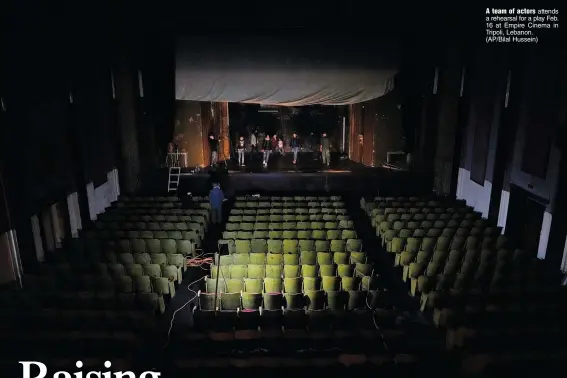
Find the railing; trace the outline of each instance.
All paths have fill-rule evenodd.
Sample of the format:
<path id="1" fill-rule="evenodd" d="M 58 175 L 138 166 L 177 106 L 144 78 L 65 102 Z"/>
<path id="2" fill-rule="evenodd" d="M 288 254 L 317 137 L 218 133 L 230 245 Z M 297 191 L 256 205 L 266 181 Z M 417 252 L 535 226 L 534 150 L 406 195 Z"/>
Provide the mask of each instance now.
<path id="1" fill-rule="evenodd" d="M 168 167 L 187 167 L 187 153 L 185 152 L 173 152 L 167 154 L 166 159 L 165 166 Z"/>

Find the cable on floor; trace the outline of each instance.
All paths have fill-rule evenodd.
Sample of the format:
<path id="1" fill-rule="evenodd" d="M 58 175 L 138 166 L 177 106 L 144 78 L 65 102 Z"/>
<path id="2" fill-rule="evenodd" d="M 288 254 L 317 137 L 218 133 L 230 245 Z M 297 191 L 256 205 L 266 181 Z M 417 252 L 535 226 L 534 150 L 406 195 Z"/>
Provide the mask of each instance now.
<path id="1" fill-rule="evenodd" d="M 169 328 L 167 334 L 167 341 L 165 345 L 164 344 L 164 348 L 168 346 L 171 340 L 170 336 L 177 313 L 190 304 L 193 300 L 197 298 L 198 294 L 196 291 L 191 289 L 191 286 L 197 283 L 206 278 L 206 276 L 204 276 L 190 283 L 187 287 L 190 292 L 194 293 L 194 295 L 173 313 Z"/>

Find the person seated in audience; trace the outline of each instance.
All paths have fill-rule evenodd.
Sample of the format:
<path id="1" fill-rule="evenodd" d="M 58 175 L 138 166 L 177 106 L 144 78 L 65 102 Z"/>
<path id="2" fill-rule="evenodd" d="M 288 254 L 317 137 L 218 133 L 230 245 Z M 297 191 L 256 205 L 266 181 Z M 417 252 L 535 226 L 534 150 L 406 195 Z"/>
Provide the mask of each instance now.
<path id="1" fill-rule="evenodd" d="M 215 182 L 209 194 L 209 200 L 211 207 L 211 222 L 214 224 L 218 224 L 222 222 L 222 207 L 223 203 L 226 199 L 222 190 L 219 183 Z"/>

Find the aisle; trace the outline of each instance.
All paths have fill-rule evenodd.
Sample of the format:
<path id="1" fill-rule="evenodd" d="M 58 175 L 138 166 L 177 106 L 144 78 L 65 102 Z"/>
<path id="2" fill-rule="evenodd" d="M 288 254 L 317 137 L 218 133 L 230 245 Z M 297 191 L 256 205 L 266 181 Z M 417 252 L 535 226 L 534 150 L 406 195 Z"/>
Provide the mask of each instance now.
<path id="1" fill-rule="evenodd" d="M 393 266 L 393 260 L 388 254 L 382 246 L 379 238 L 377 237 L 369 219 L 364 211 L 360 207 L 360 198 L 350 198 L 346 197 L 348 212 L 354 222 L 354 226 L 358 235 L 363 241 L 363 245 L 369 259 L 374 263 L 375 271 L 380 277 L 380 284 L 384 286 L 391 294 L 391 299 L 396 303 L 393 303 L 396 308 L 402 311 L 407 311 L 420 316 L 419 305 L 418 301 L 410 296 L 406 283 L 403 282 Z"/>
<path id="2" fill-rule="evenodd" d="M 419 368 L 422 371 L 435 371 L 438 378 L 455 376 L 455 364 L 451 357 L 446 354 L 444 347 L 445 343 L 443 331 L 435 328 L 430 320 L 425 317 L 419 309 L 419 301 L 415 298 L 410 296 L 407 284 L 401 280 L 399 273 L 393 265 L 393 259 L 382 246 L 380 240 L 377 236 L 366 213 L 360 208 L 360 197 L 352 197 L 344 196 L 349 214 L 354 222 L 354 226 L 359 238 L 363 239 L 363 247 L 367 254 L 368 258 L 374 265 L 375 272 L 379 277 L 379 285 L 389 292 L 388 300 L 395 309 L 408 314 L 402 322 L 409 333 L 409 342 L 417 346 L 426 341 L 428 347 L 428 352 Z"/>
<path id="3" fill-rule="evenodd" d="M 162 332 L 166 336 L 170 327 L 171 327 L 170 335 L 182 334 L 188 332 L 193 325 L 193 321 L 192 306 L 196 305 L 197 293 L 204 285 L 203 281 L 205 276 L 209 274 L 208 267 L 204 265 L 203 269 L 198 267 L 188 268 L 184 275 L 182 283 L 178 285 L 175 296 L 168 305 L 165 312 L 162 317 Z M 224 228 L 224 223 L 232 206 L 233 200 L 229 199 L 225 204 L 223 210 L 224 214 L 223 223 L 215 226 L 210 224 L 202 242 L 201 251 L 197 252 L 205 257 L 213 257 L 218 248 L 218 241 L 222 236 L 222 232 Z M 172 326 L 172 320 L 175 315 L 175 318 Z"/>

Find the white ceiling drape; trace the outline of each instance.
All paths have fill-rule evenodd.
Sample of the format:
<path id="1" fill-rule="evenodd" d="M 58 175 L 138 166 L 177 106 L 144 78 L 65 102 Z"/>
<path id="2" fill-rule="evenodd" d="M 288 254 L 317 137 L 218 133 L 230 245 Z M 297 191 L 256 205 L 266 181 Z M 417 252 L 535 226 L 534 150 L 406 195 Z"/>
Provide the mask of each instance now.
<path id="1" fill-rule="evenodd" d="M 323 46 L 315 40 L 292 38 L 233 38 L 221 40 L 206 38 L 185 38 L 178 41 L 176 55 L 176 71 L 175 88 L 177 100 L 210 101 L 220 101 L 278 105 L 282 106 L 325 105 L 342 105 L 362 102 L 382 96 L 393 89 L 394 77 L 397 72 L 397 50 L 389 43 L 354 46 L 341 41 L 335 45 L 328 43 Z"/>

